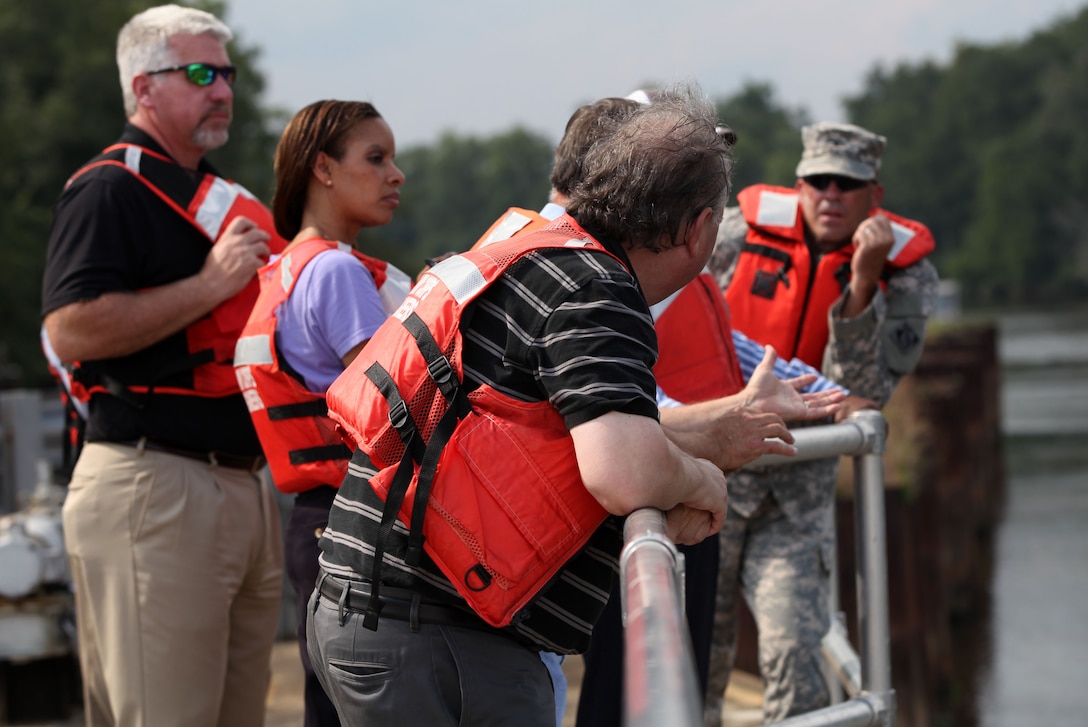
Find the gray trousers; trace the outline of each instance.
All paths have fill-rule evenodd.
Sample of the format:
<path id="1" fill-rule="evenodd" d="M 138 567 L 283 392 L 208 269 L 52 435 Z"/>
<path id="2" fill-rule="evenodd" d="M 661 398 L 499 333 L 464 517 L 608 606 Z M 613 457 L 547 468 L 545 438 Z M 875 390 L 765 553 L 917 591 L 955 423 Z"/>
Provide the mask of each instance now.
<path id="1" fill-rule="evenodd" d="M 307 627 L 307 646 L 315 672 L 339 712 L 343 727 L 385 725 L 425 725 L 429 727 L 556 727 L 555 700 L 551 679 L 538 653 L 495 631 L 423 623 L 413 632 L 408 622 L 380 617 L 376 632 L 363 627 L 360 612 L 346 611 L 341 626 L 338 605 L 315 591 L 310 600 Z"/>

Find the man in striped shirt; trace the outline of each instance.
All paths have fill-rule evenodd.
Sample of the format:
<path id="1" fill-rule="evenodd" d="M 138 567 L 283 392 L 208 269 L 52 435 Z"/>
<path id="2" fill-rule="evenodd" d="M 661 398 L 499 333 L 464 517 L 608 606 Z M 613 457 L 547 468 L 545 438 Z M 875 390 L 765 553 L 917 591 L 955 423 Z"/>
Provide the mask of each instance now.
<path id="1" fill-rule="evenodd" d="M 406 565 L 408 531 L 398 522 L 389 534 L 381 569 L 382 610 L 375 630 L 367 629 L 355 604 L 365 599 L 384 504 L 368 484 L 378 469 L 360 449 L 335 501 L 322 542 L 322 578 L 311 602 L 310 641 L 313 660 L 345 724 L 485 724 L 554 725 L 553 698 L 549 676 L 536 651 L 580 652 L 607 597 L 621 544 L 616 518 L 644 506 L 666 510 L 671 537 L 682 543 L 695 543 L 720 529 L 726 508 L 725 477 L 712 462 L 693 458 L 669 442 L 659 423 L 652 369 L 657 347 L 649 307 L 690 281 L 705 265 L 727 195 L 732 159 L 716 132 L 713 106 L 688 91 L 639 112 L 616 127 L 586 154 L 586 182 L 573 192 L 568 215 L 555 222 L 575 236 L 589 236 L 603 247 L 538 249 L 523 256 L 473 302 L 462 319 L 464 388 L 487 387 L 517 402 L 549 402 L 568 428 L 583 485 L 611 516 L 507 627 L 495 630 L 475 616 L 429 556 L 418 566 Z"/>

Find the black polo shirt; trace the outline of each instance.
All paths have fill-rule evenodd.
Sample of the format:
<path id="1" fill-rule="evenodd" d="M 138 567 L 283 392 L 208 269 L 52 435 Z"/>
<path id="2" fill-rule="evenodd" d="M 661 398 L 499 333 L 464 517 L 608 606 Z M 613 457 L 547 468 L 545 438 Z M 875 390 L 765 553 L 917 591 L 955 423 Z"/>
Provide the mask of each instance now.
<path id="1" fill-rule="evenodd" d="M 54 211 L 43 281 L 42 316 L 72 303 L 94 299 L 106 293 L 155 288 L 199 273 L 212 244 L 193 224 L 171 208 L 129 171 L 108 164 L 83 173 L 61 194 Z M 103 393 L 92 396 L 86 432 L 86 441 L 130 441 L 144 436 L 172 446 L 199 451 L 215 450 L 243 454 L 259 454 L 261 450 L 248 411 L 240 394 L 216 398 L 153 393 L 136 403 Z M 83 369 L 91 378 L 102 374 L 121 384 L 191 387 L 192 370 L 163 375 L 169 364 L 188 354 L 185 330 L 125 357 L 83 363 Z M 165 155 L 165 150 L 141 130 L 128 123 L 119 142 L 136 144 Z M 200 176 L 181 169 L 172 184 L 197 186 Z M 206 161 L 201 163 L 200 172 L 217 173 Z"/>

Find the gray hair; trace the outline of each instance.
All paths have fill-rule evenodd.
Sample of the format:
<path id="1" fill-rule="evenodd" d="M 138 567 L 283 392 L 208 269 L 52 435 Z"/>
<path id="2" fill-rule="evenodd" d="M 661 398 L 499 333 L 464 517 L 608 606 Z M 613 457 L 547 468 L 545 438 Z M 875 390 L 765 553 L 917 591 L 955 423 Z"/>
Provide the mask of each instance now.
<path id="1" fill-rule="evenodd" d="M 729 145 L 716 131 L 716 109 L 694 84 L 662 90 L 652 105 L 641 106 L 597 141 L 585 154 L 583 179 L 572 189 L 568 211 L 590 234 L 626 244 L 630 248 L 644 247 L 654 251 L 679 243 L 682 231 L 704 208 L 723 209 L 730 193 L 733 162 Z"/>
<path id="2" fill-rule="evenodd" d="M 198 9 L 169 4 L 150 8 L 132 17 L 120 30 L 117 42 L 117 60 L 126 116 L 130 117 L 136 113 L 137 103 L 132 87 L 132 80 L 137 75 L 157 68 L 175 66 L 178 62 L 168 42 L 173 36 L 210 34 L 225 45 L 233 37 L 229 27 L 210 13 Z"/>

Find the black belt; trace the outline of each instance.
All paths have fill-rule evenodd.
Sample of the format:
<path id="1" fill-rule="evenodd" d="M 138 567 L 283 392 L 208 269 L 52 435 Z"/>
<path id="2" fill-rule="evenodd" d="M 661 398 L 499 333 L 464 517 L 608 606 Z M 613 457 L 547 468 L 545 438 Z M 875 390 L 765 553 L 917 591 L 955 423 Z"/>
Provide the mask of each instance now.
<path id="1" fill-rule="evenodd" d="M 264 466 L 266 461 L 263 455 L 243 455 L 217 451 L 197 451 L 174 447 L 144 437 L 138 440 L 113 442 L 116 444 L 165 453 L 228 468 L 249 470 L 254 472 Z"/>
<path id="2" fill-rule="evenodd" d="M 497 633 L 503 632 L 492 627 L 475 614 L 457 607 L 422 602 L 420 594 L 410 590 L 382 585 L 379 598 L 380 604 L 379 617 L 409 622 L 415 631 L 419 624 L 429 624 L 481 629 Z M 318 592 L 324 597 L 339 605 L 342 610 L 365 613 L 370 601 L 369 583 L 358 581 L 347 582 L 323 573 L 317 583 Z"/>

